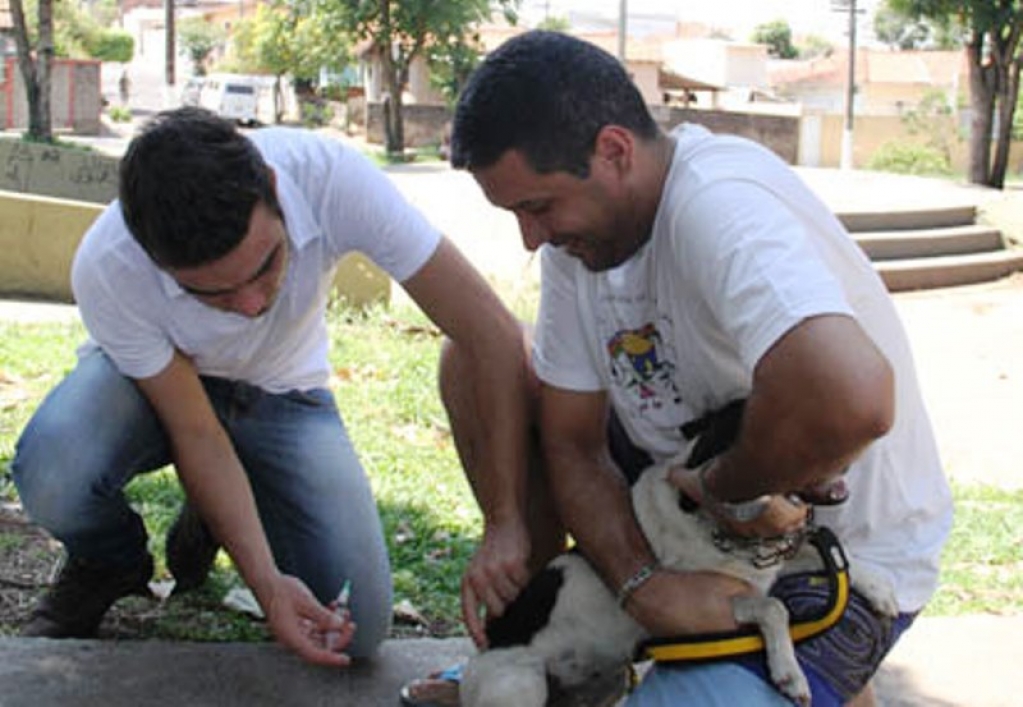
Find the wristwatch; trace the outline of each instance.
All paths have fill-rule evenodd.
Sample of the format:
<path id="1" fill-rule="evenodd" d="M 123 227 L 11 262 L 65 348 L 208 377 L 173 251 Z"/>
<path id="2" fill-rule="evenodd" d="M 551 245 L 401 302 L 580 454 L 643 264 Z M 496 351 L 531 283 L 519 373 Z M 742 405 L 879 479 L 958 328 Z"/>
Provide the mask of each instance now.
<path id="1" fill-rule="evenodd" d="M 739 523 L 747 523 L 755 521 L 765 512 L 771 501 L 771 495 L 764 495 L 744 501 L 736 502 L 723 501 L 715 497 L 708 487 L 706 480 L 707 473 L 714 466 L 713 462 L 705 465 L 698 473 L 699 484 L 702 498 L 702 503 L 709 507 L 716 513 L 731 521 Z"/>

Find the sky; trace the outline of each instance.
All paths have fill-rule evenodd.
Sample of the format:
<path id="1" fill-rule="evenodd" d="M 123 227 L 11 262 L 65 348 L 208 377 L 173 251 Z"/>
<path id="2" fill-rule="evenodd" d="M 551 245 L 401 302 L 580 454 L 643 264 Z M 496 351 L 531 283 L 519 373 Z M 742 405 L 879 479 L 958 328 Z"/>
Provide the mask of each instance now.
<path id="1" fill-rule="evenodd" d="M 786 19 L 794 34 L 815 34 L 835 42 L 842 42 L 847 35 L 848 13 L 833 10 L 834 0 L 625 0 L 628 13 L 630 34 L 659 29 L 670 30 L 676 20 L 701 22 L 730 31 L 737 40 L 747 39 L 757 25 L 779 19 Z M 610 27 L 616 26 L 621 0 L 523 0 L 522 9 L 529 20 L 542 19 L 546 11 L 555 16 L 570 16 L 578 23 L 580 16 L 604 21 Z M 858 24 L 858 34 L 865 37 L 869 33 L 873 11 L 880 0 L 857 0 L 857 6 L 865 10 Z"/>

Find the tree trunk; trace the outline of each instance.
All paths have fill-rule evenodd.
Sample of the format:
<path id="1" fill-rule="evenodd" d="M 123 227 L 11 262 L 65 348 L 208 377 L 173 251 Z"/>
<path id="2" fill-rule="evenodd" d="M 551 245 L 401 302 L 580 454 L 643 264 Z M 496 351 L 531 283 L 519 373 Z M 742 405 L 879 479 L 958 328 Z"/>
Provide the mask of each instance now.
<path id="1" fill-rule="evenodd" d="M 1019 58 L 1013 58 L 1005 68 L 1003 75 L 1005 88 L 999 99 L 998 106 L 998 123 L 997 138 L 988 185 L 1000 189 L 1004 188 L 1005 177 L 1007 172 L 1013 129 L 1013 120 L 1019 88 L 1020 67 Z"/>
<path id="2" fill-rule="evenodd" d="M 53 49 L 52 38 L 52 7 L 51 0 L 40 0 L 39 5 L 40 41 L 40 50 L 38 60 L 33 59 L 32 48 L 29 41 L 22 0 L 11 0 L 10 5 L 19 65 L 25 87 L 28 110 L 28 137 L 34 140 L 52 142 L 52 133 L 50 115 L 49 91 Z"/>
<path id="3" fill-rule="evenodd" d="M 984 185 L 988 184 L 992 134 L 996 74 L 992 67 L 983 63 L 982 47 L 983 37 L 970 41 L 966 48 L 969 60 L 969 77 L 972 115 L 971 122 L 969 160 L 969 179 L 971 183 Z"/>
<path id="4" fill-rule="evenodd" d="M 38 102 L 38 122 L 34 133 L 41 141 L 52 142 L 51 84 L 52 69 L 54 54 L 52 0 L 39 0 L 38 10 L 39 38 L 37 77 L 39 89 Z"/>
<path id="5" fill-rule="evenodd" d="M 401 156 L 404 152 L 404 143 L 402 105 L 402 83 L 400 77 L 400 62 L 392 55 L 393 29 L 391 21 L 391 13 L 390 0 L 383 0 L 380 4 L 381 15 L 380 19 L 381 31 L 377 39 L 377 45 L 380 51 L 382 69 L 387 90 L 382 107 L 385 135 L 385 148 L 388 156 Z"/>
<path id="6" fill-rule="evenodd" d="M 385 147 L 388 155 L 401 156 L 404 152 L 404 138 L 402 104 L 402 83 L 400 79 L 400 68 L 391 56 L 389 48 L 381 48 L 381 64 L 386 84 L 386 94 L 383 103 L 383 118 L 385 134 Z"/>

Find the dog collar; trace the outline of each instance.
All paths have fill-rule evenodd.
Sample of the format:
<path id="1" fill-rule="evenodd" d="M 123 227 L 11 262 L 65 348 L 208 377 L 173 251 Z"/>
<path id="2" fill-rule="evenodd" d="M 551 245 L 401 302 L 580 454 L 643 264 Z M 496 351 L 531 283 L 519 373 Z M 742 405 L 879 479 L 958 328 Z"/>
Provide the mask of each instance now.
<path id="1" fill-rule="evenodd" d="M 820 612 L 806 619 L 790 624 L 789 632 L 794 642 L 800 642 L 821 634 L 828 630 L 838 622 L 844 614 L 849 598 L 848 561 L 837 538 L 831 530 L 822 526 L 814 528 L 808 539 L 815 547 L 824 565 L 824 573 L 829 585 L 829 602 Z M 709 660 L 756 652 L 764 649 L 764 638 L 755 627 L 738 631 L 651 639 L 639 649 L 649 659 L 659 662 L 676 662 Z"/>

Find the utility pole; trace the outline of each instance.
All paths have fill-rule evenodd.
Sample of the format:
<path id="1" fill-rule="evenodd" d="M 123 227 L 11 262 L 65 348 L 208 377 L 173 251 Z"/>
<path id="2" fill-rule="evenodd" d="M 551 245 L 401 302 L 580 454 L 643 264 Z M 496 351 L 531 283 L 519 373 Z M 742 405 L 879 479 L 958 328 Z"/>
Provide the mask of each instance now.
<path id="1" fill-rule="evenodd" d="M 857 23 L 857 0 L 836 0 L 833 9 L 844 12 L 848 11 L 848 33 L 849 37 L 848 66 L 845 106 L 845 120 L 842 138 L 840 164 L 841 169 L 848 170 L 853 168 L 853 157 L 854 109 L 856 88 L 855 81 L 855 72 L 857 45 L 856 39 Z"/>
<path id="2" fill-rule="evenodd" d="M 626 61 L 627 18 L 627 0 L 620 0 L 619 9 L 617 45 L 617 52 L 620 62 L 624 65 Z"/>
<path id="3" fill-rule="evenodd" d="M 164 0 L 165 28 L 166 43 L 165 50 L 165 84 L 168 88 L 174 86 L 175 82 L 175 48 L 176 42 L 175 19 L 175 0 Z"/>

